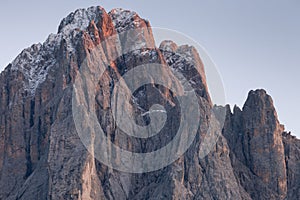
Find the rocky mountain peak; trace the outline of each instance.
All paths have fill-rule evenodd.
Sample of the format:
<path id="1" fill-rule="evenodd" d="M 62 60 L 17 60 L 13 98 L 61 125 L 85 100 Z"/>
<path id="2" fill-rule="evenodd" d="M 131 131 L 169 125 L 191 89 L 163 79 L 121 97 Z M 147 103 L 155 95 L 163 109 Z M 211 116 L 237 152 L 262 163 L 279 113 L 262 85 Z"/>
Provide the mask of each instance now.
<path id="1" fill-rule="evenodd" d="M 206 81 L 206 77 L 203 63 L 195 47 L 187 45 L 182 45 L 178 46 L 174 41 L 166 40 L 161 42 L 159 49 L 161 50 L 165 58 L 167 63 L 172 69 L 185 75 L 187 79 L 188 79 L 190 83 L 195 89 L 198 95 L 202 97 L 208 101 L 212 105 L 211 99 L 208 91 L 208 87 Z"/>
<path id="2" fill-rule="evenodd" d="M 267 93 L 264 89 L 259 89 L 255 90 L 251 90 L 248 94 L 248 96 L 243 108 L 243 110 L 252 109 L 269 109 L 273 111 L 275 111 L 275 106 L 274 108 L 272 97 L 269 95 Z"/>
<path id="3" fill-rule="evenodd" d="M 150 27 L 150 25 L 149 21 L 141 18 L 140 17 L 136 12 L 128 10 L 125 10 L 121 8 L 117 8 L 110 11 L 109 14 L 113 21 L 118 32 L 122 32 L 130 29 L 137 28 L 143 28 Z"/>
<path id="4" fill-rule="evenodd" d="M 264 89 L 258 89 L 256 90 L 251 90 L 249 91 L 247 99 L 245 103 L 245 106 L 249 106 L 254 105 L 259 106 L 263 106 L 265 104 L 273 104 L 272 98 L 267 93 Z"/>
<path id="5" fill-rule="evenodd" d="M 250 91 L 242 110 L 235 105 L 232 113 L 229 106 L 226 106 L 226 120 L 222 132 L 206 157 L 199 156 L 202 142 L 212 140 L 207 132 L 219 126 L 216 122 L 210 130 L 212 104 L 207 86 L 203 62 L 195 48 L 187 45 L 180 45 L 168 40 L 162 42 L 159 48 L 156 48 L 149 21 L 141 18 L 136 12 L 120 9 L 114 9 L 108 13 L 101 7 L 92 7 L 87 9 L 79 9 L 69 15 L 61 21 L 57 34 L 51 34 L 43 44 L 34 45 L 24 51 L 0 74 L 0 199 L 16 200 L 33 199 L 70 199 L 74 200 L 111 199 L 268 199 L 300 199 L 300 193 L 300 157 L 300 142 L 284 131 L 278 120 L 272 98 L 263 90 Z M 136 66 L 146 63 L 162 64 L 170 70 L 160 74 L 168 84 L 174 84 L 167 76 L 169 72 L 180 73 L 183 83 L 187 80 L 196 93 L 195 102 L 199 103 L 200 122 L 198 129 L 191 134 L 190 126 L 186 128 L 187 133 L 196 137 L 189 149 L 173 163 L 156 171 L 140 173 L 129 173 L 113 169 L 96 159 L 95 152 L 90 153 L 79 136 L 74 119 L 72 103 L 75 81 L 81 74 L 83 60 L 90 64 L 85 72 L 94 72 L 97 63 L 109 60 L 110 56 L 118 53 L 116 44 L 110 41 L 100 46 L 101 42 L 116 34 L 121 41 L 120 48 L 125 53 L 112 61 L 99 79 L 95 81 L 95 114 L 100 125 L 111 142 L 130 152 L 146 153 L 158 150 L 173 140 L 181 123 L 179 103 L 174 94 L 168 87 L 152 84 L 140 87 L 133 93 L 124 107 L 126 112 L 132 112 L 135 122 L 141 126 L 147 125 L 152 111 L 150 107 L 154 104 L 164 105 L 165 110 L 159 109 L 160 113 L 167 113 L 165 124 L 158 134 L 146 139 L 128 136 L 124 130 L 118 127 L 111 106 L 111 100 L 114 88 L 122 76 Z M 111 159 L 117 163 L 123 163 L 123 157 L 111 151 Z M 145 70 L 138 74 L 148 78 L 151 74 Z M 192 108 L 189 103 L 185 111 L 192 114 Z M 78 98 L 86 96 L 84 91 L 78 94 Z M 171 148 L 176 150 L 180 145 L 176 143 Z M 125 128 L 131 129 L 131 125 L 125 124 Z M 82 81 L 91 81 L 82 77 Z M 223 111 L 224 107 L 215 108 Z M 91 144 L 92 149 L 97 145 Z"/>
<path id="6" fill-rule="evenodd" d="M 268 95 L 265 90 L 259 89 L 255 91 L 251 90 L 245 103 L 242 111 L 237 107 L 235 107 L 233 115 L 228 115 L 226 124 L 224 128 L 224 136 L 228 139 L 230 147 L 233 149 L 232 154 L 236 161 L 232 164 L 239 166 L 240 162 L 247 166 L 254 175 L 260 178 L 255 181 L 257 185 L 252 189 L 257 191 L 258 184 L 268 188 L 264 193 L 249 193 L 256 199 L 260 195 L 265 195 L 265 198 L 274 198 L 283 199 L 287 193 L 287 184 L 286 171 L 285 154 L 282 136 L 285 128 L 279 123 L 274 105 L 271 96 Z M 251 180 L 244 180 L 246 185 Z M 246 173 L 246 171 L 242 172 L 238 170 L 238 173 Z M 238 168 L 242 170 L 240 167 L 235 167 Z"/>
<path id="7" fill-rule="evenodd" d="M 61 22 L 58 29 L 58 34 L 61 33 L 67 33 L 75 29 L 86 30 L 86 29 L 91 21 L 93 20 L 97 22 L 98 22 L 99 19 L 101 19 L 102 14 L 107 12 L 102 7 L 98 6 L 96 7 L 91 7 L 87 9 L 79 9 L 74 12 L 71 13 L 61 21 Z"/>
<path id="8" fill-rule="evenodd" d="M 252 90 L 249 92 L 248 97 L 243 107 L 243 111 L 245 118 L 246 116 L 249 123 L 251 118 L 251 123 L 260 124 L 265 126 L 274 126 L 273 129 L 277 129 L 274 127 L 276 127 L 280 128 L 281 126 L 278 119 L 276 110 L 275 109 L 273 102 L 272 97 L 266 93 L 266 91 L 262 89 L 259 89 L 254 91 Z"/>
<path id="9" fill-rule="evenodd" d="M 236 105 L 234 105 L 233 112 L 233 114 L 241 113 L 243 111 Z"/>
<path id="10" fill-rule="evenodd" d="M 176 52 L 178 48 L 177 44 L 170 40 L 164 40 L 166 41 L 162 41 L 159 47 L 159 49 L 162 49 L 163 51 Z"/>

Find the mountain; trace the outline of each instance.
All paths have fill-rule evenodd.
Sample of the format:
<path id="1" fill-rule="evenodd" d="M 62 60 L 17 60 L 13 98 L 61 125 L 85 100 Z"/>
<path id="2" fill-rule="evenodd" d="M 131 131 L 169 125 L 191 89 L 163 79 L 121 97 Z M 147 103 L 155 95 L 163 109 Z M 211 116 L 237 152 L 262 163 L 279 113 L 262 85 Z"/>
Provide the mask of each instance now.
<path id="1" fill-rule="evenodd" d="M 178 46 L 173 41 L 163 41 L 159 47 L 155 47 L 155 42 L 149 22 L 134 12 L 121 9 L 114 9 L 108 13 L 101 7 L 92 7 L 87 9 L 76 10 L 61 21 L 57 34 L 51 34 L 43 44 L 36 44 L 22 51 L 12 63 L 7 66 L 0 76 L 0 199 L 178 199 L 300 199 L 300 141 L 285 130 L 279 122 L 271 97 L 263 90 L 250 91 L 243 109 L 234 106 L 233 113 L 229 107 L 214 106 L 209 94 L 203 63 L 195 48 L 186 45 Z M 184 154 L 177 157 L 166 151 L 147 165 L 136 167 L 133 159 L 131 164 L 120 152 L 114 150 L 114 144 L 130 152 L 144 155 L 146 160 L 148 153 L 169 145 L 176 153 L 181 151 L 181 143 L 172 143 L 178 130 L 193 140 Z M 143 132 L 143 127 L 155 123 L 144 133 L 149 134 L 159 125 L 163 125 L 159 133 L 147 138 L 140 138 L 128 135 L 129 132 Z M 199 127 L 195 131 L 189 126 L 181 126 L 183 116 L 190 122 L 199 122 Z M 105 139 L 99 140 L 93 128 L 102 128 Z M 193 101 L 180 100 L 186 95 L 186 89 L 194 92 L 191 97 Z M 101 161 L 101 155 L 108 155 L 110 166 Z M 126 93 L 130 87 L 137 88 L 131 96 Z M 125 117 L 131 117 L 138 126 L 130 124 Z M 176 77 L 172 77 L 172 73 L 181 75 L 179 81 L 175 81 Z M 135 75 L 126 80 L 126 74 L 131 72 Z M 144 70 L 143 66 L 151 66 L 153 70 Z M 105 70 L 98 69 L 99 65 L 106 65 Z M 211 151 L 205 152 L 211 147 L 202 144 L 212 144 Z M 136 85 L 138 81 L 145 82 L 142 86 Z M 157 73 L 162 77 L 157 84 Z M 105 142 L 111 142 L 104 149 Z"/>

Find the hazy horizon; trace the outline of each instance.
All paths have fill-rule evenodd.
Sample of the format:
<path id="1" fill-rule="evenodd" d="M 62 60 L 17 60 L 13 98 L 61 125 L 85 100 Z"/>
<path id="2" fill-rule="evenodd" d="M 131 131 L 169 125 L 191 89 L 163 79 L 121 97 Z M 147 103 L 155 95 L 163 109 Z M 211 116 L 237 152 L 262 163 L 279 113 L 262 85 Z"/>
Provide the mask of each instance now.
<path id="1" fill-rule="evenodd" d="M 20 2 L 14 0 L 7 2 L 1 2 L 0 15 L 2 33 L 0 55 L 0 69 L 2 70 L 24 49 L 35 43 L 44 42 L 50 33 L 56 33 L 60 21 L 71 12 L 79 8 L 85 8 L 95 5 L 103 6 L 108 11 L 115 7 L 119 7 L 136 11 L 142 17 L 149 20 L 152 26 L 166 28 L 182 32 L 191 37 L 204 47 L 218 67 L 225 87 L 226 102 L 232 106 L 236 104 L 241 108 L 249 91 L 253 89 L 263 88 L 272 96 L 281 123 L 285 125 L 287 131 L 292 131 L 292 134 L 300 138 L 300 127 L 298 118 L 300 114 L 300 109 L 298 105 L 300 101 L 300 95 L 296 89 L 300 82 L 298 77 L 300 64 L 299 56 L 300 50 L 300 14 L 299 10 L 300 2 L 296 1 L 285 2 L 281 1 L 257 1 L 247 2 L 233 1 L 229 2 L 199 1 L 190 4 L 182 1 L 151 1 L 147 2 L 135 1 L 126 2 L 122 1 L 85 1 L 63 2 L 56 0 L 50 2 L 32 1 Z"/>

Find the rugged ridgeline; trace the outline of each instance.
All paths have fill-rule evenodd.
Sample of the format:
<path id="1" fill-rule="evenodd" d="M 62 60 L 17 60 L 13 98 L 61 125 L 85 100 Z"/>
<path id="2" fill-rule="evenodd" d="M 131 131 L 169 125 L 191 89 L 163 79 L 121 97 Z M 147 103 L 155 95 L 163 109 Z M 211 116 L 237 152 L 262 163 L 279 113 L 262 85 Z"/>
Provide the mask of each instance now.
<path id="1" fill-rule="evenodd" d="M 26 49 L 1 73 L 0 78 L 0 199 L 156 199 L 300 199 L 300 141 L 286 132 L 278 120 L 271 98 L 264 90 L 251 91 L 242 110 L 235 106 L 232 114 L 228 106 L 223 131 L 212 151 L 203 159 L 199 158 L 199 145 L 208 128 L 212 104 L 207 89 L 203 65 L 195 49 L 188 46 L 178 46 L 169 40 L 164 42 L 156 49 L 149 22 L 141 18 L 134 12 L 116 9 L 107 14 L 101 6 L 78 10 L 62 20 L 57 34 L 53 34 L 42 44 L 38 44 Z M 89 59 L 92 50 L 108 37 L 133 28 L 145 28 L 149 30 L 138 35 L 128 35 L 134 38 L 133 42 L 143 41 L 139 51 L 129 52 L 111 63 L 99 82 L 96 98 L 96 110 L 98 119 L 101 125 L 116 144 L 131 151 L 138 152 L 153 151 L 168 143 L 172 135 L 176 131 L 178 122 L 176 106 L 176 99 L 169 90 L 153 84 L 139 88 L 135 95 L 132 108 L 138 116 L 148 110 L 153 102 L 164 105 L 168 112 L 168 119 L 162 132 L 148 141 L 130 138 L 115 126 L 110 106 L 111 88 L 122 75 L 133 67 L 145 63 L 153 63 L 168 64 L 172 70 L 180 72 L 191 84 L 198 96 L 201 116 L 201 123 L 194 142 L 185 154 L 174 163 L 160 170 L 142 174 L 123 173 L 109 168 L 99 162 L 84 147 L 77 134 L 72 114 L 72 95 L 73 85 L 83 60 Z M 116 51 L 115 45 L 105 45 L 105 51 L 112 53 Z M 136 119 L 139 124 L 147 123 L 147 117 Z M 195 65 L 202 71 L 196 74 Z M 143 48 L 145 44 L 154 48 Z"/>

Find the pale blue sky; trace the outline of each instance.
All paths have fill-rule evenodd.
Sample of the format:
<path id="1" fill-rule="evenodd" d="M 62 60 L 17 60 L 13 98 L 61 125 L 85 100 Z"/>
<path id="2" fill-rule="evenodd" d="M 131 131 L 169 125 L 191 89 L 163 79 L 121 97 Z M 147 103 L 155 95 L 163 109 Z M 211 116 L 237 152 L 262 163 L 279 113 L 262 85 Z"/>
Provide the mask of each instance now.
<path id="1" fill-rule="evenodd" d="M 211 57 L 217 65 L 223 79 L 228 104 L 242 106 L 250 89 L 263 88 L 273 97 L 281 123 L 285 124 L 287 130 L 291 131 L 300 138 L 300 125 L 299 121 L 300 109 L 300 96 L 299 92 L 300 80 L 299 76 L 300 70 L 300 1 L 294 0 L 279 1 L 273 0 L 264 1 L 258 0 L 251 1 L 239 0 L 218 1 L 214 0 L 177 1 L 155 0 L 148 1 L 134 0 L 117 0 L 95 1 L 84 0 L 62 1 L 57 0 L 47 1 L 30 0 L 24 1 L 8 0 L 0 2 L 0 22 L 1 26 L 0 49 L 0 68 L 2 69 L 17 56 L 20 51 L 34 43 L 43 42 L 50 33 L 55 33 L 61 19 L 71 12 L 78 8 L 83 8 L 95 5 L 101 5 L 108 11 L 116 7 L 127 8 L 138 12 L 140 16 L 149 20 L 153 26 L 167 28 L 179 31 L 188 35 L 205 47 Z"/>

